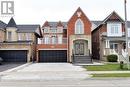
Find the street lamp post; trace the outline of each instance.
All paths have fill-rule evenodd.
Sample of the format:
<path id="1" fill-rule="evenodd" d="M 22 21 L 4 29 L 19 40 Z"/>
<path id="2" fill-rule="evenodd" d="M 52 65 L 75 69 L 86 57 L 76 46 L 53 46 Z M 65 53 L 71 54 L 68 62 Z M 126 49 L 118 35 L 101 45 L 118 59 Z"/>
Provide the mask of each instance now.
<path id="1" fill-rule="evenodd" d="M 127 68 L 130 69 L 129 66 L 129 61 L 128 48 L 128 34 L 127 21 L 127 13 L 126 2 L 127 4 L 126 0 L 124 0 L 124 9 L 125 13 L 124 11 L 125 15 L 125 29 L 126 41 L 126 54 L 127 64 Z"/>

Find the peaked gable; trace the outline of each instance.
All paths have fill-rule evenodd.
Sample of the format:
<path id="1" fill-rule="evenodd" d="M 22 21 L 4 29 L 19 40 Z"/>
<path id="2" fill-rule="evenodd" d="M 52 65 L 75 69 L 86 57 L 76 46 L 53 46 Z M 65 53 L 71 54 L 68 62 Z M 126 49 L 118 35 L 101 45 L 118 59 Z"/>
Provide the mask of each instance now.
<path id="1" fill-rule="evenodd" d="M 90 21 L 86 15 L 85 14 L 80 7 L 74 12 L 74 13 L 72 17 L 71 17 L 69 21 L 71 21 L 71 19 L 76 18 L 76 19 L 80 18 L 84 16 L 84 18 L 90 22 Z"/>
<path id="2" fill-rule="evenodd" d="M 17 26 L 13 18 L 14 17 L 12 17 L 6 27 L 13 27 L 17 28 Z"/>
<path id="3" fill-rule="evenodd" d="M 124 22 L 124 21 L 114 10 L 112 13 L 103 20 L 103 24 L 104 23 L 108 21 L 117 21 Z"/>
<path id="4" fill-rule="evenodd" d="M 76 28 L 75 27 L 77 26 L 75 26 L 78 20 L 82 20 L 81 21 L 83 25 L 84 30 L 83 28 L 84 31 L 83 31 L 85 35 L 91 35 L 91 27 L 92 25 L 90 21 L 86 15 L 85 14 L 80 7 L 74 12 L 74 14 L 73 15 L 68 22 L 67 26 L 68 28 L 68 35 L 72 35 L 75 34 L 75 30 Z"/>

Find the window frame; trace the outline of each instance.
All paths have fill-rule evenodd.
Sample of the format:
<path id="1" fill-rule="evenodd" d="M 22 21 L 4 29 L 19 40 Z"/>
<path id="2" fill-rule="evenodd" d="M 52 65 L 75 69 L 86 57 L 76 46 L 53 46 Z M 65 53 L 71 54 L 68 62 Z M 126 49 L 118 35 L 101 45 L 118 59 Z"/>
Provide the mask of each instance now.
<path id="1" fill-rule="evenodd" d="M 84 34 L 84 24 L 82 20 L 81 19 L 77 19 L 77 21 L 75 23 L 75 34 Z"/>

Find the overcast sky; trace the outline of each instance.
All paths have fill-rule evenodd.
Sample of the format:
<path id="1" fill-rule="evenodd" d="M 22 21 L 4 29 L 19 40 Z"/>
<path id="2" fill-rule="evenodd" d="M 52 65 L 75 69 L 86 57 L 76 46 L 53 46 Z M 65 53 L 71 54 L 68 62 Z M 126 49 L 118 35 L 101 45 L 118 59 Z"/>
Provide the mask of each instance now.
<path id="1" fill-rule="evenodd" d="M 64 21 L 68 21 L 73 14 L 76 10 L 78 7 L 82 7 L 81 8 L 89 19 L 92 20 L 102 20 L 107 16 L 113 11 L 116 11 L 123 19 L 124 17 L 124 0 L 14 0 L 15 9 L 14 14 L 15 15 L 14 18 L 17 24 L 38 24 L 42 25 L 46 20 L 51 21 L 60 21 L 58 20 Z M 127 4 L 128 20 L 130 20 L 130 0 L 127 0 Z M 0 20 L 2 20 L 7 23 L 9 22 L 10 17 L 4 17 L 0 16 Z M 3 0 L 0 0 L 1 1 Z"/>

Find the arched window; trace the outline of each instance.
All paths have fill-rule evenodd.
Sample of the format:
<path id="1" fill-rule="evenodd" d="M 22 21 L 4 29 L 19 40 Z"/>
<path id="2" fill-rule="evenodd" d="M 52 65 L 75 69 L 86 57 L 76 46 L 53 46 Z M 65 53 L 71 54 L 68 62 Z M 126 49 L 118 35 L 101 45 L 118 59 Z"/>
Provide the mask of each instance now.
<path id="1" fill-rule="evenodd" d="M 84 25 L 82 20 L 80 19 L 78 19 L 75 24 L 75 34 L 84 34 Z"/>

